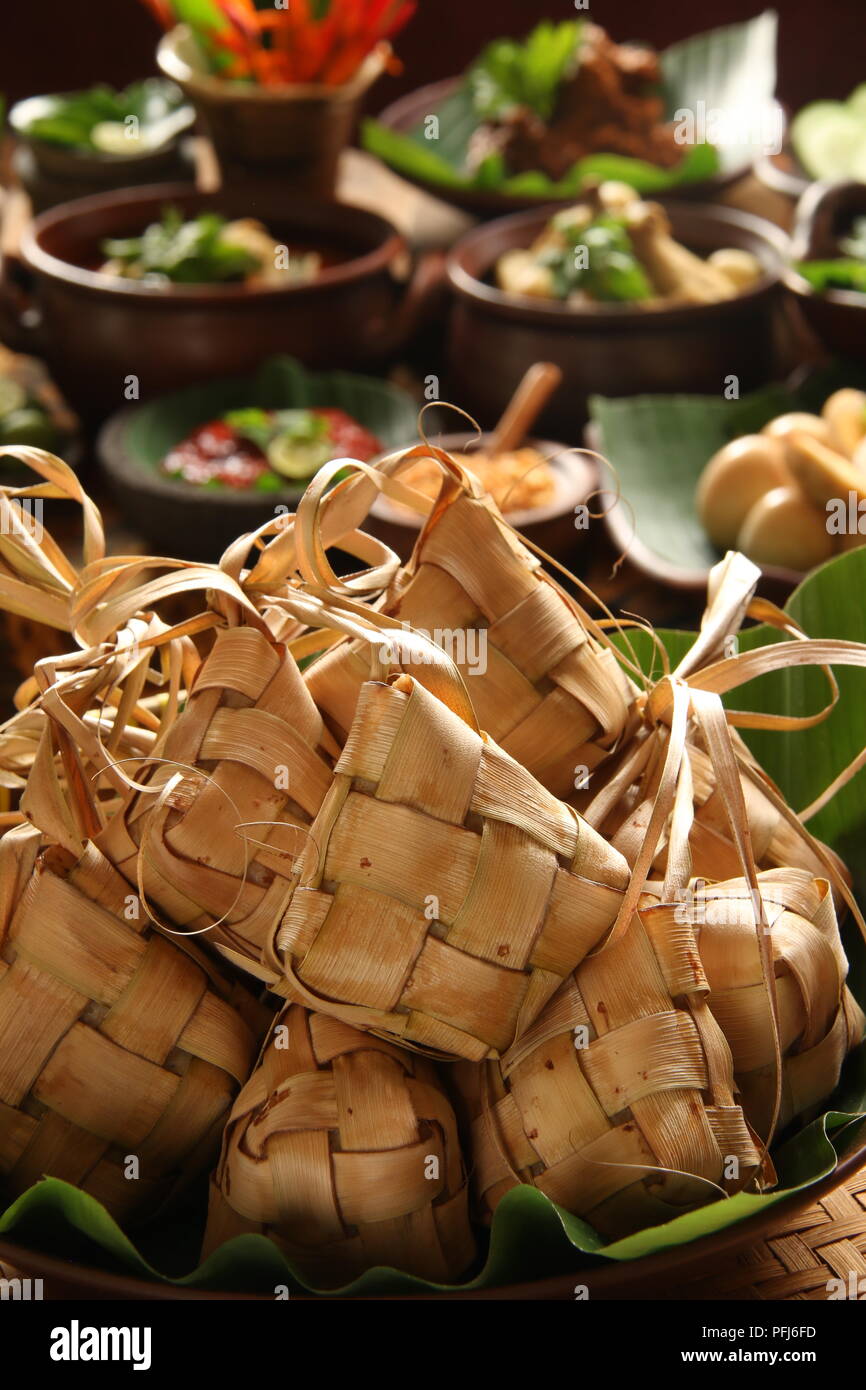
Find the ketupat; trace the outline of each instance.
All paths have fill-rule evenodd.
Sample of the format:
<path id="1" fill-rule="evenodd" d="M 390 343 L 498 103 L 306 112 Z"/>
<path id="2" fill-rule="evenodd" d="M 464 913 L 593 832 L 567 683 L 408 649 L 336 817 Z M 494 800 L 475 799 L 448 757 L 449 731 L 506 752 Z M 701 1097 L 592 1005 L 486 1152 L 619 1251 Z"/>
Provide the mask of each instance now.
<path id="1" fill-rule="evenodd" d="M 275 937 L 274 963 L 287 977 L 280 990 L 310 1006 L 440 1054 L 478 1059 L 504 1051 L 529 1024 L 571 969 L 603 938 L 617 916 L 628 881 L 626 861 L 568 806 L 556 800 L 521 766 L 475 728 L 470 705 L 462 718 L 409 674 L 366 682 L 333 781 L 300 862 L 301 873 Z"/>
<path id="2" fill-rule="evenodd" d="M 654 812 L 670 737 L 670 693 L 679 683 L 698 694 L 703 690 L 726 693 L 762 671 L 800 663 L 806 652 L 804 634 L 774 604 L 753 598 L 761 571 L 744 556 L 732 551 L 711 570 L 708 601 L 695 642 L 669 678 L 655 682 L 635 703 L 636 720 L 614 757 L 599 769 L 588 790 L 573 799 L 586 818 L 633 864 L 644 845 L 645 833 Z M 789 807 L 737 732 L 736 724 L 750 725 L 749 715 L 729 714 L 726 742 L 737 772 L 751 852 L 758 869 L 796 868 L 831 881 L 837 902 L 842 902 L 849 878 L 839 857 L 809 833 L 808 828 Z M 686 736 L 690 780 L 689 795 L 691 814 L 688 847 L 693 874 L 712 880 L 730 879 L 742 872 L 743 863 L 731 822 L 729 800 L 720 788 L 718 762 L 711 756 L 700 721 L 692 718 Z M 792 641 L 762 655 L 738 654 L 737 633 L 749 613 L 784 631 Z M 661 874 L 667 867 L 668 829 L 661 826 L 652 867 Z M 809 725 L 813 718 L 758 717 L 758 726 L 789 728 Z M 853 652 L 836 659 L 863 660 Z M 827 663 L 835 660 L 832 648 L 825 652 Z M 804 664 L 819 664 L 813 655 Z"/>
<path id="3" fill-rule="evenodd" d="M 757 876 L 770 927 L 782 1061 L 779 1129 L 811 1111 L 836 1088 L 844 1058 L 863 1036 L 864 1016 L 845 983 L 849 967 L 840 938 L 833 900 L 827 881 L 799 869 L 779 868 Z M 693 931 L 709 990 L 709 1005 L 730 1046 L 740 1103 L 753 1129 L 767 1135 L 772 1118 L 776 1068 L 767 995 L 754 930 L 754 907 L 744 878 L 716 883 L 694 882 L 679 902 L 660 908 L 654 919 L 653 940 L 660 958 L 687 924 Z"/>
<path id="4" fill-rule="evenodd" d="M 642 1227 L 657 1224 L 756 1180 L 759 1187 L 771 1179 L 771 1168 L 762 1169 L 762 1149 L 736 1101 L 730 1050 L 707 1004 L 708 987 L 691 932 L 683 929 L 658 955 L 650 910 L 634 914 L 614 943 L 585 960 L 536 1022 L 501 1059 L 486 1062 L 483 1069 L 457 1065 L 454 1075 L 469 1117 L 476 1189 L 482 1211 L 489 1217 L 504 1194 L 519 1182 L 530 1183 L 567 1210 L 586 1219 L 602 1235 L 614 1239 Z"/>
<path id="5" fill-rule="evenodd" d="M 501 1059 L 488 1062 L 483 1070 L 460 1063 L 453 1071 L 470 1124 L 476 1194 L 487 1217 L 514 1183 L 527 1182 L 613 1240 L 750 1185 L 771 1186 L 774 1178 L 761 1144 L 774 1122 L 776 1075 L 771 1008 L 755 934 L 755 906 L 745 879 L 709 885 L 696 880 L 683 895 L 671 895 L 658 883 L 649 884 L 629 927 L 606 949 L 585 960 L 532 1027 Z M 844 1057 L 862 1038 L 864 1017 L 844 983 L 847 968 L 828 885 L 799 870 L 779 869 L 757 876 L 770 927 L 782 1061 L 779 1128 L 812 1111 L 836 1087 Z"/>
<path id="6" fill-rule="evenodd" d="M 469 687 L 480 727 L 556 796 L 567 797 L 582 778 L 608 756 L 628 728 L 636 692 L 587 614 L 549 577 L 471 474 L 439 449 L 420 449 L 389 457 L 377 474 L 367 466 L 363 473 L 384 488 L 416 457 L 432 455 L 443 469 L 443 490 L 420 534 L 411 559 L 388 588 L 382 606 L 383 615 L 429 634 L 441 633 Z M 357 643 L 346 642 L 319 658 L 306 673 L 308 687 L 337 737 L 345 738 L 368 667 Z M 311 488 L 301 505 L 295 530 L 300 568 L 306 581 L 326 588 L 332 576 L 318 551 L 321 541 L 301 545 L 308 520 L 318 538 L 317 494 Z M 360 525 L 374 493 L 357 490 L 328 500 L 322 511 L 321 533 L 328 536 L 331 513 L 347 512 L 338 529 L 346 531 Z M 474 662 L 466 644 L 469 633 L 477 633 L 483 648 Z M 429 499 L 420 498 L 421 507 L 430 508 Z"/>
<path id="7" fill-rule="evenodd" d="M 206 964 L 153 931 L 128 893 L 128 886 L 92 844 L 84 846 L 78 858 L 58 846 L 46 845 L 38 831 L 26 825 L 9 831 L 0 841 L 0 1182 L 7 1193 L 17 1196 L 46 1174 L 65 1179 L 99 1199 L 120 1221 L 145 1216 L 167 1199 L 182 1181 L 200 1174 L 210 1162 L 231 1103 L 249 1073 L 257 1038 L 268 1017 L 243 990 L 209 975 Z"/>
<path id="8" fill-rule="evenodd" d="M 99 845 L 157 912 L 163 912 L 175 926 L 202 933 L 201 941 L 252 973 L 267 976 L 261 965 L 262 950 L 288 899 L 298 844 L 297 829 L 309 826 L 330 786 L 333 762 L 339 751 L 305 687 L 296 662 L 284 648 L 248 625 L 219 629 L 211 649 L 198 671 L 186 706 L 168 734 L 161 761 L 137 775 L 150 789 L 131 793 L 98 836 Z"/>
<path id="9" fill-rule="evenodd" d="M 467 1184 L 453 1110 L 429 1060 L 297 1005 L 289 1005 L 275 1023 L 259 1065 L 232 1108 L 212 1186 L 205 1255 L 235 1235 L 256 1230 L 268 1234 L 312 1285 L 329 1287 L 346 1282 L 374 1265 L 389 1265 L 437 1282 L 454 1282 L 472 1262 L 476 1248 L 469 1220 Z"/>

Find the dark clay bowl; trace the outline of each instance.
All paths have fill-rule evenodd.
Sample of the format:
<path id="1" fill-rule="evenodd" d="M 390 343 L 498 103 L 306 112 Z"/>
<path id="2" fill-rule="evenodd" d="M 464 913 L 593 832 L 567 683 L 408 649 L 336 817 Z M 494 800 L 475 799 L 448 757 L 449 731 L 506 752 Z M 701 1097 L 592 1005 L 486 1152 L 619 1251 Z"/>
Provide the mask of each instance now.
<path id="1" fill-rule="evenodd" d="M 566 445 L 532 438 L 524 442 L 549 458 L 555 481 L 554 500 L 546 506 L 506 513 L 507 520 L 532 543 L 561 561 L 573 558 L 575 551 L 585 543 L 592 532 L 576 528 L 575 507 L 587 503 L 596 486 L 597 470 L 595 462 L 582 453 L 571 452 Z M 364 526 L 379 537 L 404 559 L 408 559 L 418 535 L 422 519 L 379 495 Z M 469 454 L 484 445 L 490 436 L 482 435 L 480 441 L 464 432 L 434 437 L 433 442 L 445 450 Z M 420 441 L 408 440 L 406 448 Z"/>
<path id="2" fill-rule="evenodd" d="M 18 322 L 18 342 L 35 339 L 76 408 L 91 414 L 104 414 L 130 400 L 130 378 L 136 378 L 139 400 L 210 377 L 243 374 L 274 353 L 289 353 L 309 366 L 366 367 L 392 353 L 408 335 L 415 300 L 404 284 L 409 260 L 404 242 L 387 221 L 368 211 L 335 203 L 298 200 L 289 189 L 267 187 L 203 194 L 183 185 L 167 185 L 83 199 L 40 215 L 25 234 L 21 254 L 35 281 L 36 328 Z M 135 235 L 158 218 L 166 205 L 177 206 L 186 217 L 210 208 L 231 218 L 253 216 L 261 220 L 278 243 L 324 250 L 332 259 L 312 282 L 275 288 L 238 285 L 148 286 L 98 272 L 103 239 Z"/>
<path id="3" fill-rule="evenodd" d="M 292 359 L 278 357 L 265 362 L 255 374 L 238 378 L 219 379 L 119 411 L 102 427 L 97 444 L 99 461 L 115 500 L 130 526 L 147 539 L 156 553 L 215 562 L 231 542 L 277 515 L 293 512 L 306 484 L 287 481 L 279 491 L 261 492 L 221 488 L 213 491 L 165 476 L 159 469 L 165 454 L 198 426 L 230 410 L 252 406 L 271 409 L 333 407 L 345 409 L 390 449 L 399 447 L 416 426 L 417 408 L 409 394 L 386 381 L 353 373 L 310 373 Z"/>
<path id="4" fill-rule="evenodd" d="M 840 255 L 838 242 L 849 230 L 854 219 L 866 215 L 866 184 L 854 182 L 836 183 L 820 182 L 811 185 L 799 203 L 791 239 L 791 262 L 834 258 Z M 866 360 L 866 295 L 834 288 L 818 294 L 791 264 L 785 272 L 785 284 L 807 322 L 829 353 L 854 360 Z"/>
<path id="5" fill-rule="evenodd" d="M 453 186 L 401 172 L 401 176 L 434 196 L 480 218 L 499 217 L 509 212 L 537 207 L 540 199 L 526 194 L 519 195 L 484 189 Z M 379 123 L 398 134 L 405 135 L 422 125 L 428 114 L 437 110 L 455 91 L 463 81 L 461 75 L 426 85 L 388 105 L 377 117 Z M 686 183 L 669 191 L 669 196 L 688 199 L 710 198 L 748 172 L 753 156 L 744 153 L 743 160 L 705 180 Z M 561 200 L 566 204 L 575 201 L 575 194 Z"/>
<path id="6" fill-rule="evenodd" d="M 31 121 L 46 113 L 54 98 L 35 95 L 15 104 L 9 112 L 9 123 L 17 138 L 12 166 L 30 198 L 34 211 L 38 213 L 58 204 L 112 190 L 193 178 L 193 161 L 181 132 L 158 149 L 129 156 L 73 149 L 31 136 L 27 131 Z M 194 109 L 188 107 L 187 131 L 191 128 L 195 119 Z"/>
<path id="7" fill-rule="evenodd" d="M 766 272 L 754 287 L 735 298 L 714 304 L 643 310 L 604 304 L 587 309 L 506 294 L 491 282 L 495 263 L 505 251 L 528 246 L 549 220 L 553 207 L 521 213 L 473 229 L 457 243 L 448 261 L 448 277 L 454 298 L 449 335 L 449 385 L 460 405 L 487 426 L 503 412 L 515 383 L 534 361 L 553 360 L 563 371 L 563 383 L 540 420 L 547 431 L 569 442 L 579 442 L 590 395 L 619 396 L 653 392 L 721 392 L 729 375 L 737 375 L 741 393 L 761 385 L 773 376 L 773 320 L 789 239 L 774 225 L 742 212 L 681 202 L 665 203 L 676 239 L 702 255 L 724 246 L 749 250 L 761 260 Z"/>

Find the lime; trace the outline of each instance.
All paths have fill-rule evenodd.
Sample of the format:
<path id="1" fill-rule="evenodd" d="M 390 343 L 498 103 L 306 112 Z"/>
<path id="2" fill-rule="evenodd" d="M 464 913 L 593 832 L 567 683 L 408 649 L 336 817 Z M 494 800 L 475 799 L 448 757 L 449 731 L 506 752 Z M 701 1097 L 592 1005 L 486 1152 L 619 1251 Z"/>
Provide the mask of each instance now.
<path id="1" fill-rule="evenodd" d="M 791 137 L 795 152 L 806 171 L 815 178 L 832 180 L 851 178 L 853 164 L 863 146 L 866 129 L 862 117 L 842 103 L 827 101 L 817 101 L 803 108 L 793 120 L 791 128 Z"/>
<path id="2" fill-rule="evenodd" d="M 310 440 L 300 439 L 295 435 L 287 432 L 276 436 L 269 444 L 266 451 L 268 462 L 273 469 L 282 476 L 292 479 L 305 479 L 309 477 L 332 457 L 332 447 L 327 439 Z"/>
<path id="3" fill-rule="evenodd" d="M 9 377 L 0 379 L 0 418 L 12 412 L 18 410 L 26 404 L 27 394 L 24 388 L 15 380 Z"/>
<path id="4" fill-rule="evenodd" d="M 0 444 L 6 445 L 17 444 L 24 444 L 36 447 L 50 449 L 55 445 L 57 437 L 56 428 L 49 416 L 42 411 L 32 407 L 25 407 L 11 411 L 0 418 Z"/>

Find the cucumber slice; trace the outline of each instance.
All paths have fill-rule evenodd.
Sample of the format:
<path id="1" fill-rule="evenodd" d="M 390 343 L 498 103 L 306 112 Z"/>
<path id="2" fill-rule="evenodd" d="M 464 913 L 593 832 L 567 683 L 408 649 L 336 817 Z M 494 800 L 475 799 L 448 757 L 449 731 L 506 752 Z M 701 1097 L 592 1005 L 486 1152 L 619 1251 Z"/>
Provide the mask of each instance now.
<path id="1" fill-rule="evenodd" d="M 334 455 L 329 440 L 318 440 L 300 439 L 288 431 L 275 437 L 267 447 L 266 454 L 269 463 L 276 473 L 289 479 L 298 480 L 309 478 Z"/>
<path id="2" fill-rule="evenodd" d="M 808 173 L 818 179 L 842 179 L 850 177 L 853 163 L 866 143 L 866 121 L 842 103 L 822 101 L 811 104 L 798 113 L 791 125 L 792 144 L 800 162 Z"/>

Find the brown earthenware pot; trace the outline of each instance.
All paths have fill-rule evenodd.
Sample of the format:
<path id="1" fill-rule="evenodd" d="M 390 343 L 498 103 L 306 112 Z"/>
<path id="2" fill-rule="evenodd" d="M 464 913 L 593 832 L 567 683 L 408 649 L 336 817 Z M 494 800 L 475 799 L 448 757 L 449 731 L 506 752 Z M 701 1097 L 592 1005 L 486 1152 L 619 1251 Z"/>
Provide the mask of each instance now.
<path id="1" fill-rule="evenodd" d="M 412 334 L 431 284 L 423 261 L 408 285 L 409 257 L 405 243 L 390 224 L 373 213 L 351 206 L 296 198 L 292 192 L 274 187 L 203 194 L 182 185 L 165 185 L 83 199 L 40 215 L 25 234 L 21 256 L 34 281 L 33 309 L 23 315 L 6 279 L 6 338 L 45 357 L 75 407 L 91 415 L 106 414 L 133 399 L 146 399 L 210 377 L 242 375 L 270 355 L 287 352 L 311 367 L 368 367 L 399 350 Z M 276 287 L 233 285 L 150 285 L 99 273 L 104 238 L 137 235 L 170 204 L 190 218 L 207 209 L 233 217 L 256 216 L 280 244 L 324 251 L 329 259 L 313 281 Z M 138 397 L 126 390 L 131 378 L 137 378 Z"/>
<path id="2" fill-rule="evenodd" d="M 798 206 L 791 238 L 790 261 L 833 259 L 840 256 L 839 239 L 847 235 L 855 218 L 866 216 L 866 184 L 855 182 L 834 183 L 820 182 L 811 185 L 803 196 Z M 866 295 L 847 290 L 832 289 L 819 293 L 790 265 L 785 274 L 785 285 L 813 331 L 830 354 L 855 360 L 866 360 Z"/>
<path id="3" fill-rule="evenodd" d="M 550 433 L 569 442 L 579 442 L 590 395 L 618 396 L 673 391 L 722 392 L 730 375 L 738 377 L 740 393 L 756 388 L 774 376 L 773 319 L 788 246 L 787 236 L 771 223 L 733 210 L 666 201 L 674 237 L 702 256 L 725 246 L 752 251 L 766 271 L 754 287 L 732 299 L 716 303 L 644 310 L 615 304 L 576 309 L 562 302 L 518 297 L 500 290 L 493 282 L 494 265 L 505 251 L 529 246 L 550 219 L 553 207 L 522 213 L 479 226 L 460 239 L 449 257 L 447 272 L 454 298 L 449 335 L 449 391 L 484 427 L 496 421 L 507 403 L 514 386 L 530 364 L 541 359 L 556 362 L 565 379 L 539 422 Z"/>

